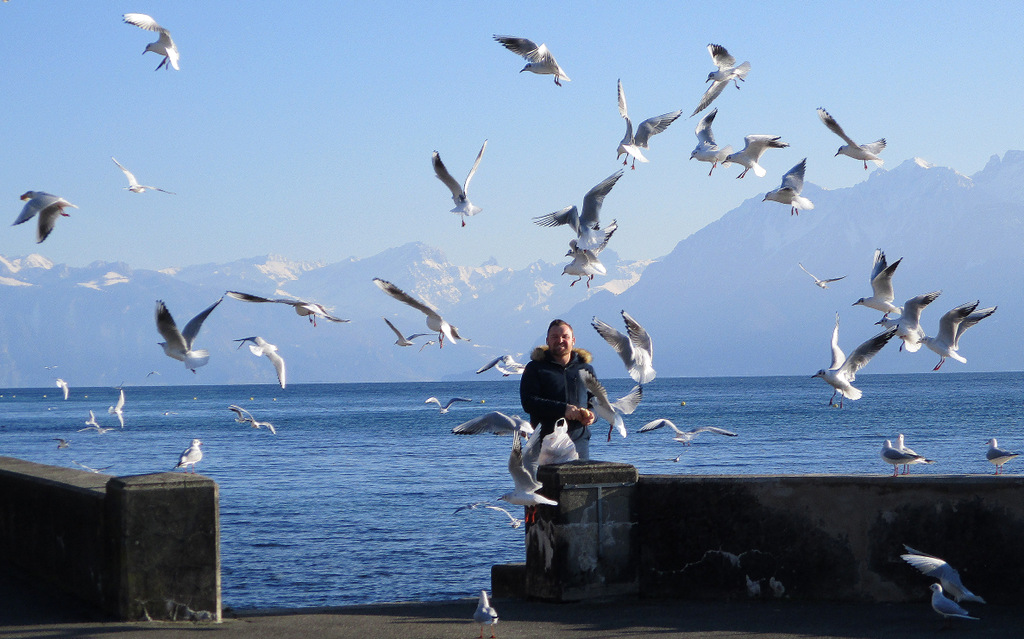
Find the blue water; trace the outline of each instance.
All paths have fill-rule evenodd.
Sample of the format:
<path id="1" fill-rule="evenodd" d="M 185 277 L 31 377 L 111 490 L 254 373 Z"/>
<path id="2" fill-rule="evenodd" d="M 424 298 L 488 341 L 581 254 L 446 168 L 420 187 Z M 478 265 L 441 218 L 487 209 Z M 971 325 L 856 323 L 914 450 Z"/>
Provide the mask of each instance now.
<path id="1" fill-rule="evenodd" d="M 274 386 L 126 387 L 125 428 L 103 434 L 78 432 L 92 409 L 103 426 L 118 425 L 105 409 L 118 398 L 114 388 L 73 388 L 66 402 L 58 389 L 0 389 L 0 455 L 74 468 L 73 460 L 118 476 L 169 471 L 193 437 L 205 442 L 198 470 L 220 485 L 224 605 L 233 608 L 297 607 L 462 598 L 489 586 L 491 565 L 524 560 L 523 529 L 511 529 L 504 515 L 486 509 L 453 513 L 456 506 L 497 497 L 512 486 L 507 473 L 509 437 L 451 435 L 451 427 L 487 410 L 520 413 L 516 378 L 482 382 L 295 385 L 283 390 Z M 904 432 L 909 446 L 938 463 L 912 466 L 912 474 L 993 473 L 984 456 L 986 440 L 996 436 L 1005 448 L 1024 449 L 1020 418 L 1024 395 L 1024 373 L 858 376 L 864 398 L 839 409 L 826 405 L 832 388 L 811 377 L 658 379 L 647 387 L 638 411 L 626 419 L 630 437 L 606 442 L 607 424 L 594 429 L 592 458 L 634 464 L 642 474 L 892 474 L 878 456 L 883 440 Z M 735 439 L 704 433 L 688 448 L 673 441 L 666 430 L 638 435 L 638 426 L 664 416 L 684 428 L 709 424 L 738 432 Z M 236 423 L 226 407 L 235 402 L 276 426 L 277 436 Z M 474 404 L 456 404 L 446 416 L 422 402 L 430 395 L 472 397 Z M 630 379 L 604 380 L 611 396 L 622 396 L 633 386 Z M 70 448 L 58 450 L 53 437 L 72 439 Z M 1024 472 L 1024 461 L 1016 470 L 1012 461 L 1006 472 Z"/>

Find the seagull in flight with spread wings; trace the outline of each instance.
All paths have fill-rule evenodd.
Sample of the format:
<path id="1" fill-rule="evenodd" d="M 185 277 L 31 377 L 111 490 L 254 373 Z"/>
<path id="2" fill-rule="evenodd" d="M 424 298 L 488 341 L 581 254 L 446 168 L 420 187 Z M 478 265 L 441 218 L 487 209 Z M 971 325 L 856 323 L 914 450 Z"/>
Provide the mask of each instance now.
<path id="1" fill-rule="evenodd" d="M 791 215 L 799 215 L 799 210 L 809 210 L 814 208 L 813 203 L 807 198 L 801 195 L 806 167 L 806 157 L 803 160 L 788 171 L 783 177 L 780 188 L 767 192 L 762 201 L 770 200 L 791 206 Z"/>
<path id="2" fill-rule="evenodd" d="M 806 273 L 814 279 L 814 283 L 820 288 L 825 289 L 829 289 L 828 284 L 833 282 L 838 281 L 846 277 L 846 275 L 835 278 L 824 279 L 820 279 L 811 273 L 804 267 L 803 267 L 802 263 L 798 263 L 798 266 Z"/>
<path id="3" fill-rule="evenodd" d="M 134 193 L 144 193 L 147 189 L 158 191 L 169 194 L 174 194 L 174 193 L 157 187 L 139 184 L 134 174 L 121 164 L 113 157 L 111 157 L 114 163 L 122 170 L 129 182 L 129 186 L 123 188 Z"/>
<path id="4" fill-rule="evenodd" d="M 195 374 L 196 368 L 206 365 L 209 359 L 209 351 L 205 349 L 193 349 L 194 342 L 204 322 L 209 315 L 222 301 L 222 297 L 190 320 L 182 331 L 178 329 L 172 316 L 163 301 L 157 299 L 155 315 L 157 330 L 166 341 L 159 343 L 163 348 L 166 355 L 181 362 Z"/>
<path id="5" fill-rule="evenodd" d="M 584 197 L 582 215 L 575 205 L 570 206 L 555 212 L 533 218 L 535 223 L 541 226 L 551 227 L 564 225 L 568 225 L 577 235 L 577 248 L 587 250 L 602 249 L 608 238 L 617 226 L 614 221 L 605 229 L 601 230 L 599 217 L 604 199 L 623 174 L 623 169 L 616 172 L 588 191 Z"/>
<path id="6" fill-rule="evenodd" d="M 635 169 L 635 162 L 638 160 L 644 163 L 648 162 L 639 149 L 647 149 L 650 137 L 666 130 L 669 125 L 681 116 L 681 111 L 675 111 L 646 119 L 638 126 L 634 135 L 632 120 L 628 114 L 628 109 L 621 80 L 618 80 L 618 106 L 620 115 L 626 122 L 626 129 L 624 137 L 620 142 L 617 151 L 617 158 L 624 154 L 627 156 L 623 163 L 624 167 L 628 162 L 630 157 L 634 158 L 631 169 Z"/>
<path id="7" fill-rule="evenodd" d="M 151 51 L 164 57 L 155 70 L 159 70 L 161 67 L 179 69 L 179 53 L 169 31 L 161 26 L 150 15 L 139 13 L 128 13 L 123 15 L 124 22 L 138 27 L 142 29 L 160 33 L 157 41 L 147 45 L 143 53 Z"/>
<path id="8" fill-rule="evenodd" d="M 891 313 L 901 314 L 904 309 L 893 305 L 894 295 L 892 280 L 895 271 L 902 260 L 901 258 L 892 264 L 888 264 L 884 252 L 880 249 L 875 250 L 870 278 L 873 293 L 871 297 L 858 299 L 853 305 L 861 305 L 884 312 L 883 319 Z"/>
<path id="9" fill-rule="evenodd" d="M 64 199 L 42 191 L 28 191 L 20 196 L 21 200 L 27 202 L 12 226 L 21 224 L 38 215 L 37 234 L 37 243 L 42 243 L 52 231 L 58 218 L 62 216 L 69 217 L 70 215 L 63 210 L 67 208 L 79 208 Z"/>
<path id="10" fill-rule="evenodd" d="M 247 342 L 251 342 L 249 346 L 250 351 L 255 355 L 259 357 L 265 355 L 275 368 L 281 389 L 285 388 L 286 382 L 286 370 L 285 363 L 282 357 L 277 353 L 278 347 L 268 342 L 260 336 L 253 336 L 232 340 L 240 343 L 238 349 Z"/>
<path id="11" fill-rule="evenodd" d="M 395 344 L 399 346 L 411 346 L 414 344 L 413 340 L 419 337 L 430 335 L 432 333 L 415 333 L 408 336 L 404 336 L 403 333 L 398 330 L 391 321 L 384 317 L 384 320 L 391 330 L 394 332 L 398 339 L 396 340 Z"/>
<path id="12" fill-rule="evenodd" d="M 864 169 L 868 169 L 867 161 L 871 161 L 880 167 L 885 163 L 878 155 L 886 146 L 886 140 L 882 138 L 869 144 L 858 144 L 847 135 L 835 119 L 824 109 L 819 107 L 816 112 L 828 129 L 843 139 L 847 143 L 838 149 L 835 156 L 842 154 L 855 159 L 863 161 Z"/>
<path id="13" fill-rule="evenodd" d="M 508 36 L 494 35 L 493 38 L 509 50 L 525 58 L 528 62 L 520 72 L 527 71 L 537 74 L 553 74 L 555 84 L 561 86 L 561 80 L 570 81 L 569 77 L 563 71 L 545 44 L 538 45 L 527 38 Z"/>
<path id="14" fill-rule="evenodd" d="M 676 426 L 671 420 L 665 419 L 656 419 L 642 426 L 638 432 L 643 433 L 659 429 L 668 426 L 674 433 L 673 440 L 689 446 L 696 437 L 702 433 L 706 432 L 733 437 L 737 437 L 736 433 L 721 428 L 709 426 L 697 427 L 691 429 L 687 431 L 683 431 Z"/>
<path id="15" fill-rule="evenodd" d="M 468 198 L 468 186 L 478 167 L 487 144 L 487 140 L 485 140 L 471 169 L 462 186 L 453 178 L 443 163 L 438 152 L 434 151 L 432 155 L 432 162 L 436 177 L 446 185 L 451 192 L 455 207 L 450 212 L 461 215 L 461 227 L 467 226 L 464 218 L 478 214 L 482 209 L 472 204 Z"/>
<path id="16" fill-rule="evenodd" d="M 751 68 L 749 62 L 744 62 L 737 66 L 735 58 L 721 45 L 709 44 L 707 48 L 717 70 L 709 73 L 706 82 L 712 82 L 712 84 L 703 95 L 698 105 L 690 117 L 705 109 L 719 96 L 731 80 L 739 90 L 739 81 L 744 81 Z"/>
<path id="17" fill-rule="evenodd" d="M 336 317 L 330 314 L 323 305 L 316 303 L 302 300 L 288 299 L 276 299 L 266 298 L 246 293 L 234 291 L 226 291 L 227 296 L 241 301 L 257 303 L 278 303 L 291 305 L 297 314 L 308 318 L 310 322 L 316 327 L 316 317 L 338 323 L 345 323 L 351 320 Z"/>
<path id="18" fill-rule="evenodd" d="M 653 368 L 653 343 L 647 331 L 627 313 L 623 309 L 621 313 L 628 333 L 623 334 L 595 317 L 592 320 L 592 325 L 599 334 L 618 354 L 624 363 L 627 371 L 632 379 L 642 385 L 655 380 L 656 372 Z"/>
<path id="19" fill-rule="evenodd" d="M 843 398 L 858 399 L 862 396 L 862 391 L 852 385 L 856 378 L 856 373 L 866 365 L 870 360 L 896 333 L 896 328 L 889 328 L 864 342 L 855 349 L 848 359 L 838 345 L 839 323 L 839 316 L 837 312 L 835 326 L 831 340 L 832 361 L 829 369 L 821 369 L 811 377 L 821 378 L 835 389 L 829 401 L 830 407 L 836 394 L 840 395 L 840 409 L 843 404 Z"/>
<path id="20" fill-rule="evenodd" d="M 457 328 L 442 318 L 436 310 L 405 292 L 393 284 L 380 278 L 374 278 L 374 283 L 388 295 L 424 313 L 426 317 L 426 324 L 429 329 L 438 332 L 440 347 L 444 346 L 444 338 L 447 337 L 450 343 L 454 343 L 458 340 L 471 341 L 460 336 Z"/>
<path id="21" fill-rule="evenodd" d="M 719 163 L 724 161 L 733 151 L 732 146 L 719 147 L 714 138 L 711 126 L 718 112 L 717 108 L 700 120 L 695 130 L 698 143 L 691 153 L 690 159 L 711 163 L 712 165 L 709 175 L 710 176 Z"/>

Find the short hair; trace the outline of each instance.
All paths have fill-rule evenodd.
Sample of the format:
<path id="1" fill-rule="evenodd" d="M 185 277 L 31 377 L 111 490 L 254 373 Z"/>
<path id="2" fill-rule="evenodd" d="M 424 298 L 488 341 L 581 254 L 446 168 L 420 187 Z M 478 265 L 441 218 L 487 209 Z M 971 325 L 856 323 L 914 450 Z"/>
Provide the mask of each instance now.
<path id="1" fill-rule="evenodd" d="M 549 333 L 551 329 L 557 326 L 564 326 L 570 329 L 574 334 L 574 329 L 569 323 L 564 320 L 556 318 L 550 322 L 547 331 Z"/>

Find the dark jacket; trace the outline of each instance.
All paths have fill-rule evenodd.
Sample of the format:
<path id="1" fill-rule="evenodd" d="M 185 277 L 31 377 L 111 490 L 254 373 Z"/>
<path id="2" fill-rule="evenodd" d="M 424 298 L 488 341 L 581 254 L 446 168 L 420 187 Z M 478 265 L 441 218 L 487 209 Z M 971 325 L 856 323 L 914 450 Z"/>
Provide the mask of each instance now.
<path id="1" fill-rule="evenodd" d="M 590 363 L 592 359 L 590 353 L 583 349 L 575 348 L 568 364 L 565 367 L 549 358 L 547 346 L 536 347 L 531 355 L 531 361 L 527 363 L 520 383 L 520 395 L 523 408 L 530 416 L 530 420 L 536 429 L 539 423 L 542 435 L 550 434 L 557 419 L 564 417 L 566 408 L 570 404 L 580 407 L 588 407 L 591 397 L 579 375 L 579 370 L 586 370 L 597 377 Z M 573 420 L 568 422 L 570 432 L 584 428 L 579 421 Z"/>

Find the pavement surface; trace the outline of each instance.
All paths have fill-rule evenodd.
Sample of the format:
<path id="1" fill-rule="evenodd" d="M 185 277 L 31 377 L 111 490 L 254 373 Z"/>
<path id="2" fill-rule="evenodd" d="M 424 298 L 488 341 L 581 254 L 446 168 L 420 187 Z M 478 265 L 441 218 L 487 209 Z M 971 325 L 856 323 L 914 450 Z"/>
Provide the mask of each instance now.
<path id="1" fill-rule="evenodd" d="M 954 620 L 946 626 L 927 601 L 897 604 L 856 604 L 801 602 L 788 600 L 685 601 L 628 598 L 594 602 L 562 604 L 506 599 L 492 602 L 501 617 L 493 630 L 498 638 L 579 639 L 668 637 L 686 639 L 822 639 L 1024 638 L 1024 606 L 972 605 L 970 609 L 980 620 Z M 0 578 L 0 639 L 40 638 L 163 639 L 190 637 L 269 639 L 312 638 L 394 639 L 479 638 L 481 627 L 472 622 L 476 599 L 442 602 L 404 603 L 331 608 L 225 612 L 224 622 L 112 622 L 72 599 L 6 578 Z M 483 637 L 492 636 L 488 626 Z"/>

